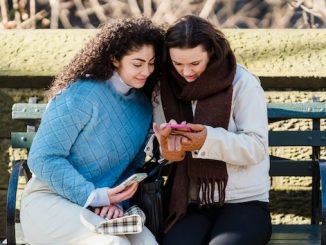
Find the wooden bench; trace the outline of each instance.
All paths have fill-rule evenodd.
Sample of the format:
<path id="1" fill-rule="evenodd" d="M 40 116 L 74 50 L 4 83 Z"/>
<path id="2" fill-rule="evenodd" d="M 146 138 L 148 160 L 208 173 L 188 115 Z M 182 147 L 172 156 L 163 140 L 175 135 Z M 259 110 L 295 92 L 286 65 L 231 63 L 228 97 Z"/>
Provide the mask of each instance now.
<path id="1" fill-rule="evenodd" d="M 326 206 L 325 202 L 326 198 L 326 163 L 320 160 L 320 151 L 321 147 L 326 146 L 326 131 L 320 130 L 320 125 L 321 119 L 326 119 L 326 103 L 314 102 L 313 103 L 283 104 L 268 104 L 268 115 L 270 123 L 291 119 L 306 120 L 311 120 L 312 130 L 308 131 L 269 131 L 269 143 L 271 147 L 306 146 L 310 147 L 312 151 L 310 158 L 303 161 L 294 160 L 271 155 L 271 163 L 270 176 L 312 176 L 311 201 L 311 224 L 305 225 L 273 225 L 273 231 L 272 238 L 269 244 L 326 244 Z M 8 244 L 16 244 L 15 226 L 16 197 L 18 178 L 23 171 L 28 181 L 31 176 L 27 166 L 27 161 L 24 159 L 13 162 L 13 168 L 8 187 L 7 212 L 7 240 Z M 12 111 L 12 119 L 19 119 L 28 120 L 28 125 L 40 119 L 45 109 L 45 104 L 14 104 Z M 31 126 L 28 126 L 28 132 L 12 132 L 12 147 L 29 149 L 31 145 L 35 132 L 31 132 Z M 291 205 L 291 199 L 288 204 Z"/>

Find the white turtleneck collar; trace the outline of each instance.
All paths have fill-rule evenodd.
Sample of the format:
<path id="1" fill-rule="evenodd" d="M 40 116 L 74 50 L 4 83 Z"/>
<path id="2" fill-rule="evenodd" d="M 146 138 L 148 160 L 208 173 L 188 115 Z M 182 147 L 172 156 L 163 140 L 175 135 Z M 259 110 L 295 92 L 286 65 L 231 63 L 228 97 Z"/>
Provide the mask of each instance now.
<path id="1" fill-rule="evenodd" d="M 129 92 L 132 87 L 128 85 L 124 82 L 116 71 L 114 71 L 112 76 L 109 80 L 109 82 L 111 82 L 114 88 L 120 93 L 125 95 Z"/>

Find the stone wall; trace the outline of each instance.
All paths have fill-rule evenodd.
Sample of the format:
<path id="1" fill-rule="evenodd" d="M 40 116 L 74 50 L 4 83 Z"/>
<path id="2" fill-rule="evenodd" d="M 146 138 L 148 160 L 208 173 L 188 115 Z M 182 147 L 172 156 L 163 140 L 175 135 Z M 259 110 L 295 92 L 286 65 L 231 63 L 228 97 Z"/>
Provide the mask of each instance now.
<path id="1" fill-rule="evenodd" d="M 275 86 L 287 85 L 291 83 L 295 86 L 298 82 L 303 86 L 312 88 L 315 84 L 318 88 L 326 87 L 326 30 L 322 29 L 314 30 L 315 29 L 305 30 L 293 29 L 289 30 L 273 29 L 225 29 L 224 31 L 231 44 L 239 63 L 244 65 L 261 78 L 263 85 L 272 83 Z M 96 35 L 97 30 L 80 30 L 73 29 L 69 30 L 13 30 L 3 31 L 0 36 L 1 49 L 0 62 L 0 87 L 8 86 L 12 88 L 15 84 L 36 86 L 35 81 L 35 77 L 42 80 L 42 77 L 56 75 L 90 39 Z"/>
<path id="2" fill-rule="evenodd" d="M 227 37 L 230 41 L 239 63 L 243 64 L 257 75 L 263 77 L 297 77 L 301 76 L 326 77 L 326 70 L 324 69 L 326 65 L 326 30 L 322 29 L 312 29 L 308 30 L 292 29 L 287 30 L 263 29 L 225 29 L 224 31 Z M 18 30 L 4 31 L 0 36 L 0 42 L 2 45 L 0 60 L 0 76 L 15 76 L 19 75 L 26 76 L 55 75 L 62 69 L 63 65 L 67 64 L 80 48 L 96 34 L 97 30 L 74 29 L 70 30 Z"/>

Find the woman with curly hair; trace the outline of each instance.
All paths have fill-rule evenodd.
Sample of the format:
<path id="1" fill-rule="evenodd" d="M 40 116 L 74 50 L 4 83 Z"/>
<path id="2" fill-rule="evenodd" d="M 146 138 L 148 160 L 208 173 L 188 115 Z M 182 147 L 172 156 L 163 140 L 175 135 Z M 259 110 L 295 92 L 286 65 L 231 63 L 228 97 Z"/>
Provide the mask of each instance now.
<path id="1" fill-rule="evenodd" d="M 28 164 L 33 173 L 33 177 L 28 183 L 24 191 L 21 206 L 21 222 L 24 235 L 29 244 L 146 244 L 157 244 L 151 232 L 145 227 L 141 233 L 130 235 L 104 235 L 90 231 L 80 222 L 80 213 L 85 203 L 90 203 L 89 215 L 100 216 L 106 219 L 121 217 L 128 204 L 127 200 L 133 196 L 138 186 L 137 182 L 127 189 L 120 183 L 134 173 L 144 163 L 144 146 L 152 118 L 152 109 L 149 96 L 157 78 L 157 63 L 160 59 L 159 51 L 163 42 L 163 31 L 145 17 L 119 20 L 103 25 L 97 35 L 75 57 L 72 61 L 54 81 L 48 92 L 49 103 L 33 142 L 29 155 Z"/>

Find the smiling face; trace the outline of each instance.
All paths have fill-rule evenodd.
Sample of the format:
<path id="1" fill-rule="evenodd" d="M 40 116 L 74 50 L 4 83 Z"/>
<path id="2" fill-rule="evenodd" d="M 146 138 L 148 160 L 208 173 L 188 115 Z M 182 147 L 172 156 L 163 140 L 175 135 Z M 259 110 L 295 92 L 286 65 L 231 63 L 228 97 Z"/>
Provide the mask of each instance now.
<path id="1" fill-rule="evenodd" d="M 193 48 L 170 48 L 169 51 L 172 63 L 177 72 L 188 82 L 192 82 L 196 80 L 205 70 L 210 60 L 208 52 L 204 49 L 202 45 L 199 45 Z"/>
<path id="2" fill-rule="evenodd" d="M 128 85 L 134 88 L 142 88 L 145 84 L 148 77 L 154 70 L 155 53 L 153 45 L 143 45 L 139 49 L 130 52 L 123 56 L 121 60 L 113 60 L 113 64 L 116 71 L 124 82 Z"/>

